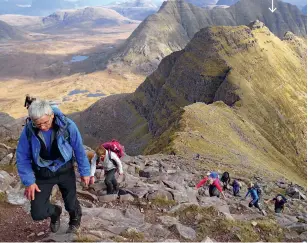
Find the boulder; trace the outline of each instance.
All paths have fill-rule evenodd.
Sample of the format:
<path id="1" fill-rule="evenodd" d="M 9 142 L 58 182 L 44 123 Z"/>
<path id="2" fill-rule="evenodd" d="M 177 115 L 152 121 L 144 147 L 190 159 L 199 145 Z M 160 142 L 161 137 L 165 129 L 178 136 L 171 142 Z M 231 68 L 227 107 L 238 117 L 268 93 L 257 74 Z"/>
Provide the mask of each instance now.
<path id="1" fill-rule="evenodd" d="M 118 195 L 116 194 L 109 194 L 107 195 L 99 196 L 98 199 L 100 202 L 106 202 L 104 203 L 116 201 L 118 197 Z"/>
<path id="2" fill-rule="evenodd" d="M 290 232 L 285 232 L 285 239 L 288 241 L 294 242 L 298 242 L 299 240 L 299 234 L 297 232 L 293 231 L 288 231 Z"/>
<path id="3" fill-rule="evenodd" d="M 179 223 L 177 223 L 172 226 L 171 227 L 172 230 L 177 233 L 180 237 L 181 238 L 185 239 L 183 240 L 188 240 L 193 241 L 195 240 L 197 235 L 195 230 L 189 227 L 183 225 Z"/>
<path id="4" fill-rule="evenodd" d="M 208 236 L 201 241 L 202 242 L 216 242 L 210 238 Z"/>
<path id="5" fill-rule="evenodd" d="M 16 205 L 22 205 L 26 204 L 28 200 L 27 199 L 24 195 L 24 189 L 20 190 L 16 190 L 12 189 L 13 190 L 9 190 L 5 193 L 7 193 L 7 201 L 9 204 Z"/>
<path id="6" fill-rule="evenodd" d="M 148 188 L 146 187 L 135 187 L 131 188 L 126 188 L 126 191 L 132 195 L 134 197 L 139 198 L 143 198 L 148 192 Z"/>
<path id="7" fill-rule="evenodd" d="M 123 194 L 125 195 L 120 195 L 120 202 L 126 202 L 124 201 L 130 202 L 134 201 L 134 197 L 130 194 Z"/>
<path id="8" fill-rule="evenodd" d="M 307 225 L 303 223 L 295 223 L 287 227 L 289 229 L 293 231 L 295 231 L 299 234 L 304 233 L 302 232 L 307 232 Z"/>
<path id="9" fill-rule="evenodd" d="M 301 241 L 303 242 L 307 242 L 307 232 L 304 232 L 299 235 Z"/>
<path id="10" fill-rule="evenodd" d="M 169 227 L 177 223 L 178 223 L 178 219 L 174 217 L 168 216 L 159 216 L 158 218 L 161 222 L 164 225 L 168 227 Z"/>
<path id="11" fill-rule="evenodd" d="M 154 200 L 159 198 L 167 200 L 173 200 L 173 197 L 171 193 L 167 191 L 159 190 L 157 191 L 156 191 L 147 195 L 147 199 L 150 200 Z"/>
<path id="12" fill-rule="evenodd" d="M 7 173 L 6 171 L 0 170 L 0 192 L 5 192 L 10 186 L 14 181 L 14 178 Z"/>
<path id="13" fill-rule="evenodd" d="M 139 172 L 139 176 L 141 177 L 150 178 L 157 176 L 159 176 L 160 172 L 159 171 L 149 170 L 148 168 L 148 171 L 144 170 L 140 170 Z"/>
<path id="14" fill-rule="evenodd" d="M 86 200 L 82 199 L 78 199 L 82 207 L 83 206 L 88 208 L 92 208 L 96 206 L 92 203 Z"/>
<path id="15" fill-rule="evenodd" d="M 156 224 L 152 226 L 147 230 L 147 233 L 151 239 L 152 239 L 156 241 L 164 241 L 171 233 L 170 231 L 161 225 L 160 224 Z"/>
<path id="16" fill-rule="evenodd" d="M 83 197 L 84 197 L 89 200 L 92 201 L 97 201 L 98 199 L 99 198 L 95 195 L 87 191 L 81 190 L 82 189 L 77 189 L 77 194 L 78 194 Z"/>
<path id="17" fill-rule="evenodd" d="M 294 216 L 292 216 L 284 214 L 277 214 L 275 215 L 277 223 L 282 227 L 284 227 L 292 225 L 295 223 L 297 223 L 298 219 Z"/>
<path id="18" fill-rule="evenodd" d="M 14 155 L 13 153 L 11 153 L 7 154 L 0 162 L 0 165 L 7 165 L 11 163 L 13 159 Z"/>
<path id="19" fill-rule="evenodd" d="M 293 198 L 306 200 L 306 196 L 301 192 L 300 193 L 299 189 L 294 186 L 291 186 L 287 188 L 286 193 L 289 196 Z"/>
<path id="20" fill-rule="evenodd" d="M 200 206 L 205 207 L 209 207 L 213 206 L 215 208 L 220 212 L 228 214 L 230 214 L 229 206 L 228 205 L 225 200 L 222 200 L 216 197 L 202 197 L 200 203 L 199 201 Z"/>
<path id="21" fill-rule="evenodd" d="M 133 220 L 134 221 L 140 224 L 144 223 L 144 216 L 145 218 L 144 214 L 141 213 L 138 209 L 134 208 L 129 208 L 125 210 L 124 215 L 126 217 Z"/>

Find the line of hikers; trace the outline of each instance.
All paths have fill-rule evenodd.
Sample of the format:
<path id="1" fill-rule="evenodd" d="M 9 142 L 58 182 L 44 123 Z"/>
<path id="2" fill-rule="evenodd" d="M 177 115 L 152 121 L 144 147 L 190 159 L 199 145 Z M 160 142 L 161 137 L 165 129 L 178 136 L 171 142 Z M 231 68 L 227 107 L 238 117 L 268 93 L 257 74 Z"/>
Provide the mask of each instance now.
<path id="1" fill-rule="evenodd" d="M 241 182 L 235 179 L 231 182 L 230 176 L 228 172 L 224 172 L 220 178 L 218 172 L 208 172 L 206 177 L 205 177 L 196 185 L 196 189 L 198 189 L 204 185 L 204 184 L 208 185 L 209 189 L 209 193 L 210 197 L 217 196 L 215 197 L 220 197 L 221 194 L 224 199 L 226 199 L 225 195 L 224 190 L 228 189 L 228 186 L 231 185 L 233 190 L 233 195 L 236 197 L 240 197 L 240 190 L 242 186 Z M 250 207 L 256 207 L 264 216 L 266 213 L 261 207 L 259 203 L 262 193 L 261 187 L 256 183 L 250 182 L 248 186 L 248 190 L 243 200 L 245 200 L 250 194 L 251 200 L 248 205 Z M 274 204 L 275 213 L 282 213 L 284 209 L 284 206 L 287 200 L 282 194 L 278 194 L 272 199 L 263 202 L 267 204 L 272 201 Z M 222 182 L 222 187 L 221 185 Z"/>
<path id="2" fill-rule="evenodd" d="M 60 216 L 63 210 L 60 206 L 52 204 L 49 199 L 54 185 L 58 185 L 64 202 L 65 208 L 68 213 L 70 218 L 67 233 L 76 232 L 80 226 L 82 214 L 81 207 L 77 198 L 76 181 L 74 163 L 76 160 L 81 180 L 86 186 L 95 182 L 95 170 L 103 168 L 105 175 L 105 182 L 107 189 L 107 194 L 117 194 L 119 189 L 115 176 L 115 173 L 123 174 L 123 168 L 121 158 L 124 154 L 124 148 L 120 143 L 115 140 L 101 144 L 95 151 L 86 153 L 80 133 L 75 123 L 61 112 L 57 107 L 53 106 L 47 101 L 37 99 L 32 101 L 30 106 L 27 107 L 29 118 L 20 136 L 16 152 L 16 157 L 18 173 L 22 182 L 25 186 L 25 195 L 31 202 L 31 215 L 34 220 L 42 220 L 50 218 L 50 228 L 52 232 L 58 232 L 60 225 Z M 223 183 L 223 188 L 221 187 L 218 173 L 211 172 L 195 187 L 199 188 L 207 182 L 209 183 L 209 188 L 210 196 L 225 196 L 223 189 L 227 189 L 230 182 L 230 177 L 228 173 L 224 173 L 221 179 Z M 250 194 L 253 200 L 249 203 L 250 207 L 254 206 L 261 210 L 258 203 L 259 199 L 257 190 L 251 183 L 245 198 Z M 286 200 L 283 196 L 278 196 L 272 200 L 275 204 L 275 212 L 283 212 L 283 206 Z M 235 180 L 232 182 L 234 196 L 239 196 L 241 185 L 239 181 Z"/>

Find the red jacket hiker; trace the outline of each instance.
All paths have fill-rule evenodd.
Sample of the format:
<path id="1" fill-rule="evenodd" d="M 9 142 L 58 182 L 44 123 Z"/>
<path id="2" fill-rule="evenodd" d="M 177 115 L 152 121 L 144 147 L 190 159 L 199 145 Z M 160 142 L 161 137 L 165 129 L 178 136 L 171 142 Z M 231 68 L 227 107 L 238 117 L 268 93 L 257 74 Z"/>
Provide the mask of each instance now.
<path id="1" fill-rule="evenodd" d="M 222 188 L 221 186 L 218 178 L 214 179 L 214 180 L 212 184 L 214 186 L 220 191 L 218 192 L 222 192 Z M 197 190 L 199 188 L 206 183 L 209 178 L 207 177 L 206 177 L 202 179 L 196 186 Z"/>

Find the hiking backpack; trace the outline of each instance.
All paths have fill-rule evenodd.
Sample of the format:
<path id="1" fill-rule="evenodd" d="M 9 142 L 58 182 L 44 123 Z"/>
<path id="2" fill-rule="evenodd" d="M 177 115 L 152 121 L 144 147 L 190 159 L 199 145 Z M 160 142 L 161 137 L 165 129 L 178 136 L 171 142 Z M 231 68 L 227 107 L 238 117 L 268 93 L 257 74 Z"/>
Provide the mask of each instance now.
<path id="1" fill-rule="evenodd" d="M 102 147 L 104 147 L 107 151 L 108 149 L 109 155 L 109 160 L 111 155 L 110 151 L 111 151 L 117 154 L 118 157 L 120 158 L 124 156 L 124 146 L 120 144 L 117 140 L 113 139 L 112 141 L 104 143 L 103 145 L 102 143 Z"/>
<path id="2" fill-rule="evenodd" d="M 259 197 L 261 197 L 262 193 L 262 190 L 259 184 L 257 182 L 256 184 L 255 182 L 254 187 L 256 190 Z"/>

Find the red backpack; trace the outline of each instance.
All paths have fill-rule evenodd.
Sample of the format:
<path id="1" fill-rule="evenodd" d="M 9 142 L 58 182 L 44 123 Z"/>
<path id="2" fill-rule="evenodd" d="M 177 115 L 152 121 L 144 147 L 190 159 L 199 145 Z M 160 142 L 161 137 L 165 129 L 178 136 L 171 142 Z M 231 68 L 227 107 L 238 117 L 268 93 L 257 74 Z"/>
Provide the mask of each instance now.
<path id="1" fill-rule="evenodd" d="M 104 143 L 101 146 L 103 147 L 110 152 L 111 151 L 117 154 L 118 157 L 120 158 L 124 156 L 124 146 L 120 144 L 117 140 L 113 139 L 112 141 Z M 110 156 L 110 153 L 109 154 Z"/>

